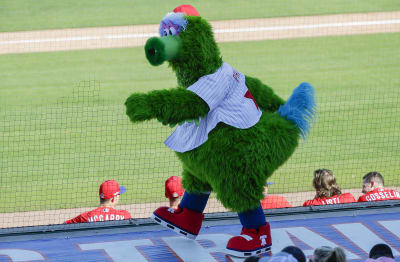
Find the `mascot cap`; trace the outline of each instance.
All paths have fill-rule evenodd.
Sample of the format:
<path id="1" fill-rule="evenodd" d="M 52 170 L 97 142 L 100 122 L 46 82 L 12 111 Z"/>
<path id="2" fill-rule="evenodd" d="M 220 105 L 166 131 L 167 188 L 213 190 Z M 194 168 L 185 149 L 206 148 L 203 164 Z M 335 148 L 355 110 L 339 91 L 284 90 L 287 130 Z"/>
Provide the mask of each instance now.
<path id="1" fill-rule="evenodd" d="M 176 13 L 182 12 L 180 13 L 184 13 L 189 16 L 200 16 L 200 15 L 196 9 L 193 6 L 189 5 L 181 5 L 177 7 L 172 11 Z"/>

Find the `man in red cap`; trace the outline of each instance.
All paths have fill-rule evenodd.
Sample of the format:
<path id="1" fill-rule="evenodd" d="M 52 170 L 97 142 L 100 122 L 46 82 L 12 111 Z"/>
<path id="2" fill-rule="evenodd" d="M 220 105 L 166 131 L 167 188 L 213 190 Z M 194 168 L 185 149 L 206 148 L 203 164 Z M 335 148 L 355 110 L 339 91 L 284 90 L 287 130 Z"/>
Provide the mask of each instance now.
<path id="1" fill-rule="evenodd" d="M 72 219 L 65 221 L 65 224 L 79 223 L 94 222 L 102 221 L 121 220 L 130 219 L 131 217 L 130 213 L 126 210 L 118 210 L 114 208 L 118 205 L 120 194 L 124 193 L 127 189 L 123 186 L 120 186 L 117 181 L 113 180 L 107 180 L 102 183 L 99 189 L 100 204 L 99 207 L 91 211 L 85 212 Z"/>
<path id="2" fill-rule="evenodd" d="M 165 182 L 165 197 L 169 199 L 169 206 L 172 208 L 177 209 L 180 201 L 180 199 L 184 192 L 181 181 L 181 178 L 176 176 L 170 176 Z"/>

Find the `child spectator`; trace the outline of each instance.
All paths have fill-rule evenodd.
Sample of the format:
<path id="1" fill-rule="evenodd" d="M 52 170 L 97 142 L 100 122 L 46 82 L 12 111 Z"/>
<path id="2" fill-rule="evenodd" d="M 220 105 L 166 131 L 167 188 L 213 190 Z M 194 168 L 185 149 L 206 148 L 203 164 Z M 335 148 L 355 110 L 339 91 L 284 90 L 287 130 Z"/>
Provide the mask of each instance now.
<path id="1" fill-rule="evenodd" d="M 99 191 L 100 203 L 99 207 L 91 211 L 83 213 L 72 219 L 65 221 L 65 224 L 79 223 L 92 222 L 130 219 L 131 217 L 130 213 L 125 210 L 118 210 L 114 208 L 118 205 L 120 195 L 126 191 L 125 187 L 121 186 L 114 180 L 108 180 L 103 182 L 100 186 Z"/>
<path id="2" fill-rule="evenodd" d="M 170 176 L 165 182 L 165 197 L 169 199 L 169 204 L 170 208 L 172 208 L 177 209 L 180 201 L 181 196 L 184 194 L 184 190 L 182 186 L 181 179 L 180 177 L 174 176 Z"/>
<path id="3" fill-rule="evenodd" d="M 381 200 L 400 200 L 400 193 L 394 190 L 386 189 L 384 187 L 384 179 L 382 175 L 378 172 L 370 172 L 363 176 L 363 182 L 362 193 L 365 193 L 358 200 L 358 202 L 383 201 Z"/>
<path id="4" fill-rule="evenodd" d="M 310 260 L 310 262 L 346 262 L 346 257 L 344 252 L 342 248 L 339 247 L 333 248 L 326 246 L 322 246 L 322 247 L 315 249 L 314 252 L 313 256 Z"/>
<path id="5" fill-rule="evenodd" d="M 269 195 L 268 192 L 268 185 L 275 184 L 272 182 L 267 182 L 265 187 L 264 188 L 264 198 L 261 202 L 262 209 L 268 209 L 281 208 L 292 207 L 292 206 L 283 196 L 273 195 Z"/>
<path id="6" fill-rule="evenodd" d="M 304 202 L 303 206 L 320 205 L 339 204 L 356 202 L 354 196 L 350 193 L 346 193 L 342 194 L 341 190 L 337 184 L 336 179 L 332 171 L 327 169 L 319 169 L 314 171 L 313 187 L 315 188 L 316 192 L 314 199 Z"/>

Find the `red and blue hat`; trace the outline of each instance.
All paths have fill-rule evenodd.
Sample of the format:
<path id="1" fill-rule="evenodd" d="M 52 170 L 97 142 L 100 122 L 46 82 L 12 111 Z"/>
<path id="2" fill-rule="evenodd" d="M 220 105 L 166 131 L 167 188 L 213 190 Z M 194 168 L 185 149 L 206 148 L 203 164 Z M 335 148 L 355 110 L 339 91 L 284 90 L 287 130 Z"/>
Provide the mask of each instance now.
<path id="1" fill-rule="evenodd" d="M 113 180 L 106 180 L 108 181 L 104 181 L 100 186 L 99 190 L 99 194 L 100 198 L 105 199 L 110 199 L 115 197 L 125 192 L 126 192 L 126 188 L 124 186 L 120 186 L 117 181 Z"/>

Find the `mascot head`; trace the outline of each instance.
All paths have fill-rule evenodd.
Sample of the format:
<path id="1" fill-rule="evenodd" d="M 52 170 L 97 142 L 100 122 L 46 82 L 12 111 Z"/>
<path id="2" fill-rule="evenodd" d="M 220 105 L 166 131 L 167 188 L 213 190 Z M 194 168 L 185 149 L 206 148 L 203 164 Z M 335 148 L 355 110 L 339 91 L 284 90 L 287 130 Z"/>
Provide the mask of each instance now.
<path id="1" fill-rule="evenodd" d="M 167 60 L 169 64 L 176 73 L 179 86 L 187 87 L 197 81 L 201 76 L 213 73 L 222 65 L 222 59 L 210 25 L 206 20 L 202 18 L 194 7 L 189 5 L 182 5 L 174 9 L 172 13 L 168 13 L 162 20 L 160 24 L 159 31 L 160 37 L 153 37 L 148 40 L 145 45 L 145 51 L 148 61 L 155 66 L 160 65 Z"/>

